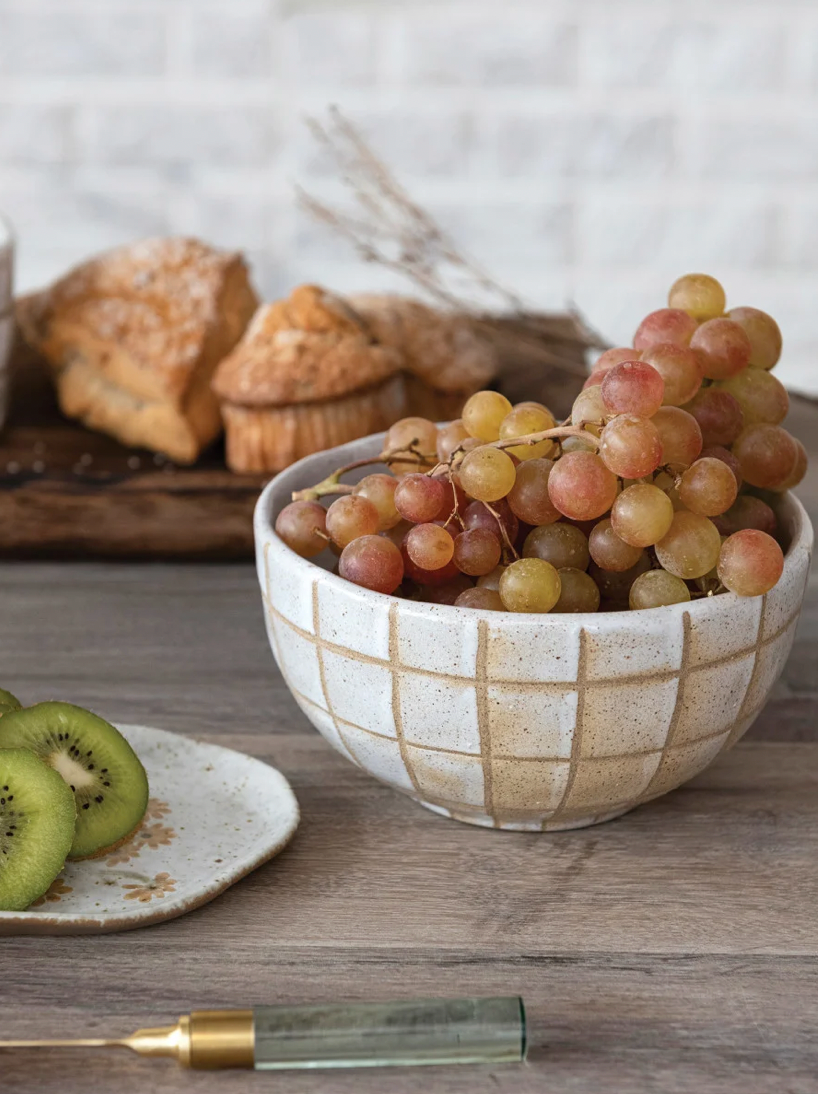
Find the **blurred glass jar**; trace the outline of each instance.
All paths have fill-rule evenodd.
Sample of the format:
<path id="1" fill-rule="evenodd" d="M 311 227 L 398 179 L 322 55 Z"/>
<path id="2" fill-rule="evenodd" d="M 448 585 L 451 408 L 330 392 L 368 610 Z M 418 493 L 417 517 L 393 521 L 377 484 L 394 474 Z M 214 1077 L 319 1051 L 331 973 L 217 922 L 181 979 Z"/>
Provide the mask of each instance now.
<path id="1" fill-rule="evenodd" d="M 10 360 L 15 327 L 13 301 L 14 238 L 11 226 L 0 214 L 0 428 L 5 425 L 8 409 L 10 381 Z"/>

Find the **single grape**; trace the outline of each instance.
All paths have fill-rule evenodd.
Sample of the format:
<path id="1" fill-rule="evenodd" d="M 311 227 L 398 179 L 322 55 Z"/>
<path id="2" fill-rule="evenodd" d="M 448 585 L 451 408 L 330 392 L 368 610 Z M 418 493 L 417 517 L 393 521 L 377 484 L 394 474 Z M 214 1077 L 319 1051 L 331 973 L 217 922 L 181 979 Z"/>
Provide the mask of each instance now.
<path id="1" fill-rule="evenodd" d="M 498 392 L 483 390 L 471 396 L 463 407 L 462 422 L 470 436 L 485 442 L 491 442 L 499 439 L 499 432 L 502 421 L 512 411 L 512 406 L 508 399 Z"/>
<path id="2" fill-rule="evenodd" d="M 736 307 L 727 312 L 729 318 L 737 323 L 743 328 L 749 339 L 751 347 L 749 365 L 767 370 L 772 369 L 780 358 L 782 346 L 782 338 L 780 330 L 775 320 L 765 312 L 751 307 Z"/>
<path id="3" fill-rule="evenodd" d="M 751 425 L 743 431 L 733 446 L 733 453 L 739 461 L 744 479 L 753 486 L 764 488 L 774 488 L 787 481 L 795 469 L 799 454 L 795 439 L 779 425 L 763 424 Z"/>
<path id="4" fill-rule="evenodd" d="M 465 528 L 470 529 L 480 527 L 497 534 L 503 543 L 506 536 L 511 543 L 516 541 L 519 531 L 519 521 L 509 506 L 506 499 L 501 499 L 491 505 L 492 512 L 481 502 L 476 501 L 469 504 L 463 512 L 463 523 Z"/>
<path id="5" fill-rule="evenodd" d="M 326 514 L 326 529 L 334 544 L 343 549 L 352 541 L 361 536 L 374 534 L 379 530 L 380 518 L 378 510 L 372 501 L 359 495 L 352 494 L 339 497 L 330 506 Z"/>
<path id="6" fill-rule="evenodd" d="M 628 487 L 616 498 L 611 511 L 611 523 L 614 531 L 619 538 L 633 547 L 643 548 L 654 545 L 668 532 L 673 519 L 674 508 L 671 500 L 665 492 L 656 485 L 646 484 L 635 484 Z"/>
<path id="7" fill-rule="evenodd" d="M 561 589 L 561 582 L 557 570 L 549 563 L 538 558 L 524 558 L 511 563 L 505 570 L 499 582 L 499 593 L 504 606 L 508 611 L 526 613 L 545 613 L 550 611 L 558 601 Z"/>
<path id="8" fill-rule="evenodd" d="M 515 466 L 510 457 L 500 449 L 488 447 L 482 447 L 466 454 L 459 470 L 461 484 L 468 495 L 483 502 L 493 502 L 505 497 L 514 485 L 516 474 Z"/>
<path id="9" fill-rule="evenodd" d="M 664 570 L 649 570 L 638 577 L 631 586 L 629 596 L 629 605 L 632 610 L 642 610 L 691 601 L 690 590 L 682 579 Z"/>
<path id="10" fill-rule="evenodd" d="M 357 585 L 379 592 L 387 594 L 393 593 L 403 580 L 404 566 L 400 550 L 388 539 L 382 536 L 367 534 L 350 541 L 344 548 L 339 559 L 338 570 L 341 577 Z"/>
<path id="11" fill-rule="evenodd" d="M 383 474 L 371 474 L 362 479 L 354 488 L 354 494 L 363 496 L 373 503 L 378 511 L 379 519 L 378 531 L 383 531 L 395 526 L 401 520 L 401 515 L 396 508 L 395 500 L 396 490 L 399 481 L 391 475 Z"/>
<path id="12" fill-rule="evenodd" d="M 700 453 L 703 446 L 701 430 L 695 418 L 684 409 L 668 406 L 660 409 L 651 421 L 658 431 L 662 446 L 661 463 L 677 469 L 683 469 L 691 465 Z"/>
<path id="13" fill-rule="evenodd" d="M 806 473 L 808 466 L 808 458 L 806 450 L 803 444 L 798 439 L 793 438 L 797 451 L 796 461 L 792 471 L 783 482 L 774 487 L 775 492 L 782 492 L 792 489 L 802 481 Z"/>
<path id="14" fill-rule="evenodd" d="M 682 475 L 679 490 L 681 501 L 690 511 L 709 517 L 725 513 L 737 499 L 738 485 L 731 469 L 721 460 L 713 458 L 699 458 Z"/>
<path id="15" fill-rule="evenodd" d="M 436 453 L 439 461 L 446 464 L 455 449 L 468 440 L 472 440 L 461 419 L 457 419 L 439 428 L 437 435 Z"/>
<path id="16" fill-rule="evenodd" d="M 707 446 L 719 445 L 724 446 L 731 444 L 743 429 L 745 422 L 744 415 L 740 403 L 731 392 L 712 386 L 701 389 L 692 401 L 686 404 L 683 409 L 696 418 L 702 434 L 703 444 Z"/>
<path id="17" fill-rule="evenodd" d="M 454 605 L 462 594 L 473 589 L 470 579 L 462 573 L 458 573 L 453 577 L 440 584 L 420 584 L 411 598 L 426 603 Z"/>
<path id="18" fill-rule="evenodd" d="M 549 495 L 555 507 L 565 516 L 579 520 L 591 520 L 604 514 L 610 509 L 618 491 L 618 484 L 616 476 L 595 453 L 576 451 L 564 454 L 555 464 L 549 477 Z"/>
<path id="19" fill-rule="evenodd" d="M 598 447 L 591 438 L 575 435 L 570 435 L 561 439 L 561 448 L 563 454 L 580 451 L 596 453 Z M 597 430 L 600 427 L 592 427 Z"/>
<path id="20" fill-rule="evenodd" d="M 589 574 L 597 585 L 601 595 L 602 602 L 607 605 L 626 607 L 630 589 L 633 583 L 640 575 L 649 570 L 651 564 L 647 552 L 643 551 L 635 565 L 628 570 L 619 572 L 605 570 L 591 562 L 589 569 Z"/>
<path id="21" fill-rule="evenodd" d="M 704 376 L 709 379 L 724 380 L 737 374 L 748 365 L 751 351 L 749 338 L 741 326 L 729 318 L 715 318 L 707 321 L 700 326 L 692 337 L 690 346 L 696 353 Z"/>
<path id="22" fill-rule="evenodd" d="M 642 549 L 629 544 L 619 537 L 614 530 L 610 519 L 603 519 L 594 528 L 589 536 L 588 543 L 591 556 L 596 565 L 606 571 L 623 572 L 636 565 L 642 553 Z"/>
<path id="23" fill-rule="evenodd" d="M 634 348 L 640 352 L 662 343 L 670 343 L 681 346 L 688 345 L 698 325 L 695 319 L 679 308 L 664 308 L 651 313 L 643 319 L 634 336 Z"/>
<path id="24" fill-rule="evenodd" d="M 724 513 L 714 518 L 714 523 L 722 536 L 729 536 L 740 530 L 749 529 L 755 529 L 774 536 L 777 529 L 777 519 L 771 507 L 761 499 L 751 495 L 740 495 L 732 506 Z"/>
<path id="25" fill-rule="evenodd" d="M 446 499 L 443 480 L 415 472 L 406 475 L 397 481 L 397 486 L 394 492 L 394 502 L 398 516 L 414 523 L 425 523 L 436 519 Z"/>
<path id="26" fill-rule="evenodd" d="M 558 569 L 561 585 L 560 597 L 552 610 L 556 613 L 592 613 L 598 610 L 600 603 L 600 593 L 596 584 L 589 574 L 579 569 L 566 567 Z"/>
<path id="27" fill-rule="evenodd" d="M 523 403 L 515 405 L 501 423 L 499 436 L 501 441 L 553 429 L 556 423 L 548 408 L 536 403 Z M 547 457 L 556 449 L 554 440 L 545 440 L 532 445 L 521 445 L 510 447 L 505 451 L 519 460 L 526 461 L 541 457 Z"/>
<path id="28" fill-rule="evenodd" d="M 583 426 L 589 432 L 597 436 L 601 433 L 602 425 L 610 415 L 603 400 L 601 386 L 591 386 L 584 389 L 576 399 L 572 407 L 571 424 L 577 427 Z"/>
<path id="29" fill-rule="evenodd" d="M 738 488 L 741 488 L 743 481 L 740 465 L 738 459 L 725 447 L 716 445 L 703 448 L 700 454 L 702 458 L 715 458 L 720 460 L 726 464 L 733 472 Z"/>
<path id="30" fill-rule="evenodd" d="M 506 611 L 498 591 L 482 587 L 473 587 L 462 592 L 455 601 L 455 605 L 459 607 L 493 611 Z"/>
<path id="31" fill-rule="evenodd" d="M 506 568 L 505 566 L 499 565 L 490 573 L 477 579 L 476 587 L 486 588 L 495 591 L 499 591 L 499 582 Z"/>
<path id="32" fill-rule="evenodd" d="M 700 363 L 695 353 L 688 347 L 665 343 L 659 343 L 642 353 L 642 360 L 656 370 L 662 378 L 664 383 L 663 405 L 679 406 L 692 400 L 701 387 L 703 376 Z"/>
<path id="33" fill-rule="evenodd" d="M 423 568 L 414 562 L 408 552 L 407 543 L 405 539 L 400 549 L 404 565 L 405 576 L 420 585 L 442 585 L 459 576 L 460 572 L 452 560 L 445 565 L 433 570 Z"/>
<path id="34" fill-rule="evenodd" d="M 537 458 L 522 463 L 516 470 L 515 483 L 507 497 L 510 508 L 520 520 L 532 525 L 538 525 L 552 523 L 560 518 L 560 514 L 551 501 L 548 491 L 548 481 L 554 464 L 552 460 L 545 458 Z"/>
<path id="35" fill-rule="evenodd" d="M 657 370 L 647 363 L 635 360 L 631 360 L 613 366 L 606 374 L 601 385 L 602 400 L 608 414 L 628 414 L 643 418 L 650 418 L 661 407 L 664 396 L 664 380 Z"/>
<path id="36" fill-rule="evenodd" d="M 669 291 L 668 302 L 670 308 L 681 308 L 699 322 L 723 315 L 726 302 L 725 290 L 716 279 L 706 274 L 689 274 L 677 279 Z"/>
<path id="37" fill-rule="evenodd" d="M 407 417 L 394 423 L 387 432 L 383 447 L 384 452 L 402 451 L 411 447 L 428 458 L 422 464 L 416 459 L 409 457 L 406 461 L 399 460 L 390 463 L 390 470 L 397 476 L 417 471 L 420 466 L 430 466 L 436 461 L 437 429 L 436 424 L 427 419 L 419 417 Z"/>
<path id="38" fill-rule="evenodd" d="M 405 547 L 410 559 L 418 566 L 425 570 L 433 571 L 445 566 L 452 560 L 454 551 L 454 541 L 450 533 L 444 528 L 432 523 L 423 523 L 415 526 L 406 536 Z"/>
<path id="39" fill-rule="evenodd" d="M 599 373 L 601 376 L 617 364 L 624 362 L 638 360 L 640 355 L 638 350 L 631 347 L 613 347 L 603 352 L 595 362 L 592 368 L 592 373 Z"/>
<path id="40" fill-rule="evenodd" d="M 776 377 L 769 372 L 755 367 L 748 367 L 734 377 L 718 383 L 718 389 L 733 396 L 741 407 L 744 424 L 749 425 L 760 423 L 778 424 L 783 421 L 789 411 L 789 397 L 786 389 Z"/>
<path id="41" fill-rule="evenodd" d="M 496 568 L 501 558 L 501 543 L 498 535 L 483 528 L 476 528 L 462 532 L 454 538 L 454 562 L 463 573 L 474 577 L 488 574 Z"/>
<path id="42" fill-rule="evenodd" d="M 759 596 L 769 591 L 778 581 L 783 571 L 784 561 L 782 550 L 776 540 L 764 532 L 753 529 L 746 529 L 729 536 L 722 546 L 718 561 L 718 576 L 726 588 L 740 596 Z"/>
<path id="43" fill-rule="evenodd" d="M 665 570 L 686 581 L 703 576 L 715 566 L 718 559 L 721 542 L 720 534 L 711 520 L 699 514 L 682 510 L 675 513 L 671 527 L 665 537 L 656 544 L 655 551 L 659 562 Z"/>
<path id="44" fill-rule="evenodd" d="M 524 541 L 522 555 L 527 558 L 538 558 L 552 564 L 556 569 L 571 568 L 582 570 L 587 569 L 590 559 L 588 537 L 578 527 L 563 522 L 533 528 Z"/>
<path id="45" fill-rule="evenodd" d="M 656 427 L 651 420 L 622 414 L 609 421 L 601 434 L 599 454 L 606 466 L 616 475 L 626 478 L 640 478 L 650 474 L 659 466 L 662 458 L 662 443 Z"/>
<path id="46" fill-rule="evenodd" d="M 282 509 L 275 521 L 275 531 L 288 547 L 303 558 L 313 558 L 327 546 L 326 533 L 326 511 L 317 501 L 297 501 L 289 504 Z"/>

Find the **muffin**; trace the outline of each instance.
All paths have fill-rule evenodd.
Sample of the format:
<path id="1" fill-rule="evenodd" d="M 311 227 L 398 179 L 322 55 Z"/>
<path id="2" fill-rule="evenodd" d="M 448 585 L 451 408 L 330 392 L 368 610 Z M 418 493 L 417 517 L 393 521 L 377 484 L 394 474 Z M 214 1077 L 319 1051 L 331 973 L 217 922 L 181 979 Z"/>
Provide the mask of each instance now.
<path id="1" fill-rule="evenodd" d="M 404 415 L 406 406 L 402 355 L 396 350 L 375 344 L 366 324 L 343 300 L 314 286 L 301 286 L 286 300 L 259 308 L 243 339 L 218 367 L 211 384 L 221 403 L 226 433 L 227 463 L 237 472 L 277 472 L 305 455 L 384 429 Z"/>
<path id="2" fill-rule="evenodd" d="M 377 342 L 402 352 L 407 373 L 407 413 L 437 420 L 447 420 L 459 417 L 463 405 L 469 396 L 489 385 L 498 373 L 499 364 L 494 348 L 476 332 L 472 323 L 466 316 L 445 313 L 414 300 L 394 295 L 359 294 L 348 298 L 348 303 L 363 320 Z"/>
<path id="3" fill-rule="evenodd" d="M 150 239 L 103 254 L 75 268 L 48 289 L 24 299 L 17 313 L 25 339 L 46 358 L 53 372 L 61 408 L 67 416 L 79 419 L 87 427 L 112 435 L 125 444 L 162 452 L 181 464 L 189 464 L 220 434 L 222 426 L 218 402 L 209 384 L 215 367 L 239 340 L 259 303 L 239 254 L 218 251 L 192 238 Z"/>

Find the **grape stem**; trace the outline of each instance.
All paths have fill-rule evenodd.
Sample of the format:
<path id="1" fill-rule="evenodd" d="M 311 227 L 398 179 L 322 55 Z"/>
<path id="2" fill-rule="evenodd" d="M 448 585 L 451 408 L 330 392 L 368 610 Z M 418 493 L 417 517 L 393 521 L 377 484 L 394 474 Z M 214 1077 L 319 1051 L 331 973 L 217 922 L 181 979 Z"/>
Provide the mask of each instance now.
<path id="1" fill-rule="evenodd" d="M 482 502 L 485 508 L 494 516 L 500 530 L 504 545 L 504 554 L 507 558 L 510 555 L 515 561 L 520 557 L 511 541 L 505 526 L 498 511 L 490 504 L 486 502 Z"/>
<path id="2" fill-rule="evenodd" d="M 420 452 L 415 446 L 416 441 L 406 447 L 394 450 L 350 463 L 336 470 L 316 485 L 292 493 L 292 501 L 313 501 L 323 496 L 332 495 L 344 495 L 353 493 L 355 486 L 339 482 L 342 475 L 364 467 L 380 464 L 390 464 L 394 462 L 416 462 L 419 467 L 427 465 L 434 457 Z"/>

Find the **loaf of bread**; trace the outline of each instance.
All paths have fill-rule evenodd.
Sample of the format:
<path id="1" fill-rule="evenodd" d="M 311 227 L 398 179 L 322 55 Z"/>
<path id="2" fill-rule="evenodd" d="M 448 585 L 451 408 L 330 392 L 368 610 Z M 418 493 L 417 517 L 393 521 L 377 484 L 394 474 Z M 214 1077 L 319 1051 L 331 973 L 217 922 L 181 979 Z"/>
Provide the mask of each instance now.
<path id="1" fill-rule="evenodd" d="M 53 369 L 62 412 L 93 429 L 110 434 L 127 445 L 144 447 L 165 454 L 179 463 L 190 463 L 220 434 L 222 426 L 218 402 L 209 384 L 216 367 L 240 339 L 259 303 L 241 255 L 216 250 L 192 238 L 150 239 L 100 255 L 74 269 L 46 290 L 27 298 L 17 312 L 24 336 L 48 361 Z"/>

